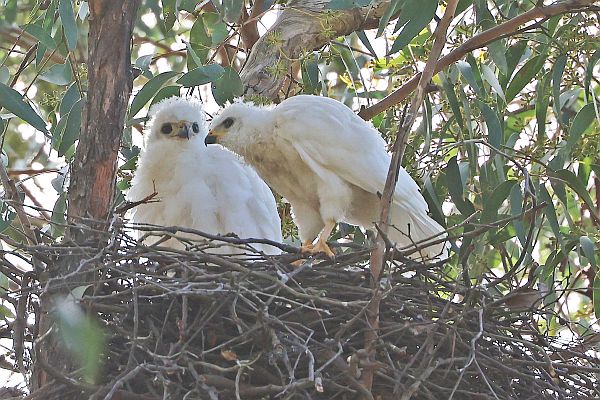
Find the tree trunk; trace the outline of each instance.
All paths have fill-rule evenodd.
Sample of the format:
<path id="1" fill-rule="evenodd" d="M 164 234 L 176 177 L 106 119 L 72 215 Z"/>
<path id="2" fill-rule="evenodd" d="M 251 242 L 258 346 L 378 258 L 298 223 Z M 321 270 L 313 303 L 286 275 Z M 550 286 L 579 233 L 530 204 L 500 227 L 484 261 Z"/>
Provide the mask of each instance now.
<path id="1" fill-rule="evenodd" d="M 87 70 L 88 82 L 87 98 L 82 120 L 82 129 L 71 171 L 71 181 L 68 193 L 68 219 L 69 223 L 91 225 L 96 229 L 105 229 L 110 215 L 114 195 L 118 153 L 124 125 L 124 120 L 132 87 L 131 54 L 132 33 L 140 0 L 115 1 L 111 0 L 90 0 Z M 65 295 L 73 288 L 94 279 L 93 275 L 79 274 L 67 275 L 80 266 L 80 256 L 73 256 L 58 261 L 48 272 L 48 283 L 41 296 L 40 339 L 36 346 L 36 358 L 31 384 L 32 392 L 51 384 L 52 375 L 59 374 L 66 375 L 79 367 L 61 344 L 52 312 L 55 300 Z M 67 240 L 71 240 L 80 246 L 84 241 L 98 245 L 97 238 L 89 238 L 89 231 L 72 228 L 67 233 Z M 77 399 L 86 397 L 77 393 L 64 393 L 61 399 Z M 53 373 L 47 373 L 50 367 Z"/>
<path id="2" fill-rule="evenodd" d="M 355 31 L 377 27 L 379 20 L 388 8 L 391 0 L 376 0 L 373 5 L 342 10 L 327 10 L 328 0 L 309 0 L 301 1 L 295 0 L 289 2 L 272 27 L 256 43 L 253 47 L 248 60 L 241 72 L 241 77 L 246 89 L 246 94 L 259 94 L 273 99 L 276 98 L 293 61 L 297 61 L 305 53 L 320 48 L 336 37 L 349 34 Z"/>

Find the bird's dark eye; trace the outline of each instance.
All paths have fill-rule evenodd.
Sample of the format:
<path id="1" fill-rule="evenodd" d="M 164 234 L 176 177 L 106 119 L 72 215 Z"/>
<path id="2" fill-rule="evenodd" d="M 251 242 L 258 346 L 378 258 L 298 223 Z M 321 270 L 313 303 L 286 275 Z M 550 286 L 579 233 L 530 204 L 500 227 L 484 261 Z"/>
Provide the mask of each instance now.
<path id="1" fill-rule="evenodd" d="M 194 133 L 198 133 L 199 131 L 199 127 L 198 123 L 194 122 L 192 125 L 192 129 Z"/>
<path id="2" fill-rule="evenodd" d="M 164 123 L 161 128 L 161 132 L 164 134 L 170 134 L 172 132 L 172 128 L 171 124 L 167 123 Z"/>
<path id="3" fill-rule="evenodd" d="M 234 123 L 234 119 L 232 118 L 228 118 L 224 120 L 222 124 L 225 129 L 227 129 L 231 127 Z"/>

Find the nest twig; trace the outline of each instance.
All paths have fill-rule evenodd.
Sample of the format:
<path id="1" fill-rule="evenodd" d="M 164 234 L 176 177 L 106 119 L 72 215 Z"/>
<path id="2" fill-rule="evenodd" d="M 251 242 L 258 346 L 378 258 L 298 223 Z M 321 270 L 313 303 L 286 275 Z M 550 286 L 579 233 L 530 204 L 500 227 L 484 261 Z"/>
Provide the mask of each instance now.
<path id="1" fill-rule="evenodd" d="M 87 392 L 88 398 L 185 399 L 352 399 L 358 396 L 376 399 L 563 399 L 598 398 L 596 374 L 600 373 L 600 361 L 588 355 L 580 342 L 565 343 L 540 331 L 538 322 L 551 316 L 548 308 L 538 311 L 536 307 L 514 308 L 480 287 L 466 287 L 459 278 L 449 276 L 443 265 L 425 265 L 415 262 L 390 261 L 386 267 L 380 285 L 379 329 L 374 359 L 364 347 L 364 335 L 370 330 L 365 313 L 373 297 L 368 268 L 368 250 L 348 250 L 334 260 L 310 259 L 297 271 L 288 263 L 301 257 L 298 253 L 268 256 L 252 251 L 252 243 L 234 238 L 222 238 L 227 244 L 236 243 L 245 256 L 210 254 L 222 242 L 216 237 L 181 238 L 174 230 L 154 231 L 182 241 L 184 250 L 147 246 L 131 238 L 126 227 L 115 225 L 105 247 L 79 249 L 88 259 L 80 273 L 88 275 L 94 270 L 94 289 L 82 299 L 80 304 L 98 315 L 109 341 L 104 351 L 101 379 L 94 385 L 72 383 L 78 379 L 75 374 L 54 383 L 63 389 L 44 394 L 46 399 L 58 398 L 68 390 Z M 27 248 L 40 260 L 51 260 L 77 252 L 73 246 L 37 246 Z M 373 389 L 368 392 L 359 379 L 366 368 L 374 371 Z M 55 375 L 62 372 L 60 366 L 51 366 Z M 34 293 L 44 287 L 30 284 Z"/>

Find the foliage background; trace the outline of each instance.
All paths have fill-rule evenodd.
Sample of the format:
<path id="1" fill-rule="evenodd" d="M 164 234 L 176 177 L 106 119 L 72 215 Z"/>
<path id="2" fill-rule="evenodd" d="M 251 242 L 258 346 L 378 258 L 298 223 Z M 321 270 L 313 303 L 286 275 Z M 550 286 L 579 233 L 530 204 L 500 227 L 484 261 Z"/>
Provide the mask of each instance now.
<path id="1" fill-rule="evenodd" d="M 421 185 L 433 217 L 450 229 L 454 253 L 445 270 L 447 279 L 461 279 L 466 287 L 478 286 L 494 300 L 517 290 L 543 300 L 536 322 L 541 333 L 566 339 L 581 338 L 593 351 L 600 313 L 600 276 L 597 272 L 600 213 L 599 68 L 598 13 L 576 12 L 552 17 L 473 52 L 435 76 L 417 125 L 410 137 L 403 165 Z M 45 243 L 60 242 L 64 231 L 68 169 L 80 132 L 82 107 L 87 85 L 86 62 L 88 2 L 61 0 L 0 0 L 0 125 L 3 160 L 22 193 L 26 209 Z M 256 21 L 259 34 L 263 36 L 286 2 L 232 0 L 228 1 L 146 0 L 141 7 L 133 38 L 134 90 L 123 135 L 119 169 L 117 205 L 122 201 L 134 170 L 149 105 L 171 95 L 200 95 L 209 115 L 245 91 L 239 73 L 247 57 L 247 46 L 241 39 L 241 27 Z M 446 5 L 436 0 L 395 0 L 377 28 L 337 38 L 332 32 L 327 46 L 301 55 L 288 70 L 278 63 L 271 66 L 271 75 L 288 75 L 278 100 L 302 92 L 337 98 L 357 111 L 384 98 L 422 69 L 432 44 L 432 33 Z M 529 0 L 461 0 L 444 50 L 446 54 L 474 35 L 531 10 L 537 4 Z M 0 277 L 3 319 L 7 327 L 14 321 L 18 282 L 12 269 L 28 257 L 9 244 L 25 240 L 13 208 L 3 201 L 0 225 L 4 259 Z M 371 119 L 389 143 L 394 140 L 404 105 L 399 103 Z M 369 1 L 332 0 L 322 17 L 325 28 L 338 9 L 370 5 Z M 360 245 L 366 240 L 363 232 L 342 224 L 336 237 L 346 236 Z M 295 230 L 285 203 L 280 202 L 287 237 L 293 238 Z M 267 43 L 277 47 L 283 38 L 271 32 Z M 13 369 L 14 353 L 7 349 L 8 366 Z M 250 96 L 253 101 L 269 102 L 259 96 Z"/>

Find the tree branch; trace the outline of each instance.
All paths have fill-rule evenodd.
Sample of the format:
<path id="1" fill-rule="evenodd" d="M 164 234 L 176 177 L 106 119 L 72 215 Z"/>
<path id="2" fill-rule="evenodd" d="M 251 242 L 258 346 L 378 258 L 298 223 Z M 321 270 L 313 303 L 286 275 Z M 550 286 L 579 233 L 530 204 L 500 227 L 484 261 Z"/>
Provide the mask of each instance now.
<path id="1" fill-rule="evenodd" d="M 340 10 L 328 10 L 329 0 L 291 0 L 287 5 L 274 24 L 255 44 L 246 64 L 240 74 L 246 88 L 244 93 L 253 94 L 258 94 L 271 98 L 276 98 L 284 82 L 286 73 L 290 70 L 290 65 L 305 53 L 324 46 L 333 38 L 360 30 L 376 27 L 381 17 L 389 5 L 391 0 L 375 0 L 371 6 Z"/>
<path id="2" fill-rule="evenodd" d="M 412 101 L 407 115 L 402 121 L 393 147 L 394 149 L 386 181 L 381 200 L 381 210 L 379 222 L 379 232 L 376 239 L 375 247 L 372 251 L 370 259 L 370 267 L 372 278 L 371 285 L 373 292 L 373 299 L 367 308 L 366 313 L 369 329 L 365 334 L 365 348 L 368 352 L 370 361 L 374 359 L 379 326 L 379 307 L 381 296 L 379 285 L 379 280 L 384 266 L 386 245 L 385 239 L 389 226 L 389 214 L 398 177 L 400 167 L 409 132 L 415 120 L 424 99 L 427 85 L 434 74 L 435 67 L 446 42 L 446 34 L 449 26 L 454 17 L 458 0 L 448 0 L 444 15 L 436 28 L 434 44 L 418 84 L 417 92 Z M 374 370 L 366 367 L 362 379 L 363 385 L 370 389 L 372 387 Z"/>
<path id="3" fill-rule="evenodd" d="M 547 19 L 554 16 L 570 12 L 574 12 L 598 2 L 598 0 L 573 0 L 542 7 L 536 7 L 528 11 L 492 28 L 472 37 L 466 41 L 460 46 L 445 56 L 440 59 L 435 67 L 435 73 L 439 72 L 462 58 L 471 51 L 481 48 L 499 39 L 510 36 L 518 32 L 523 24 L 539 19 Z M 417 74 L 395 91 L 377 103 L 360 111 L 358 115 L 367 120 L 405 100 L 417 87 L 421 74 Z"/>

